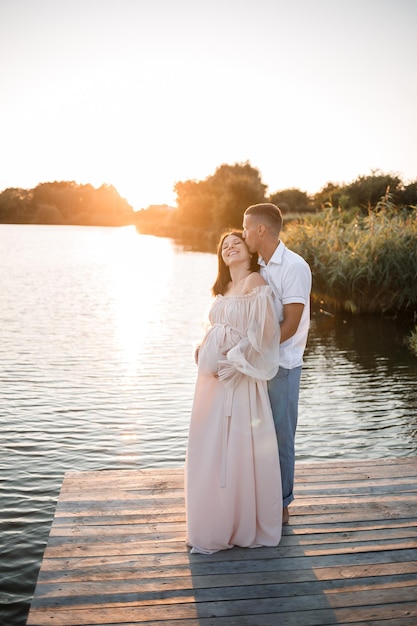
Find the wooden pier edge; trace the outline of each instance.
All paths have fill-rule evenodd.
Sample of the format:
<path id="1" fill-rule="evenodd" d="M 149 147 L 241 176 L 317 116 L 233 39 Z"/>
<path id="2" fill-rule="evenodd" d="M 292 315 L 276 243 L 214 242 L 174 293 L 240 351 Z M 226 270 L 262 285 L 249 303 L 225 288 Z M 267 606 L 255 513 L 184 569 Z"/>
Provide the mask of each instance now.
<path id="1" fill-rule="evenodd" d="M 64 478 L 26 626 L 64 625 L 219 626 L 306 626 L 334 624 L 353 624 L 411 626 L 417 623 L 417 458 L 406 457 L 392 459 L 298 462 L 296 466 L 296 498 L 291 507 L 290 525 L 284 527 L 282 540 L 276 548 L 234 549 L 210 555 L 191 555 L 185 543 L 185 522 L 182 469 L 115 470 L 68 472 Z"/>

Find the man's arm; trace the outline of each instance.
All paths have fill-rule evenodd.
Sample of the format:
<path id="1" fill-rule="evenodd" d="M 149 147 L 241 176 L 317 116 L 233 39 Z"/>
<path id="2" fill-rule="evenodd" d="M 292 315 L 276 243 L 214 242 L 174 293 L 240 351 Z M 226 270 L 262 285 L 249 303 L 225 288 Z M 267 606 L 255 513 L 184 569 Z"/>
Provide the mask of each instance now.
<path id="1" fill-rule="evenodd" d="M 297 330 L 302 316 L 303 310 L 305 305 L 301 303 L 292 303 L 284 305 L 283 310 L 284 314 L 284 318 L 280 325 L 281 333 L 281 344 L 287 340 L 293 336 Z"/>

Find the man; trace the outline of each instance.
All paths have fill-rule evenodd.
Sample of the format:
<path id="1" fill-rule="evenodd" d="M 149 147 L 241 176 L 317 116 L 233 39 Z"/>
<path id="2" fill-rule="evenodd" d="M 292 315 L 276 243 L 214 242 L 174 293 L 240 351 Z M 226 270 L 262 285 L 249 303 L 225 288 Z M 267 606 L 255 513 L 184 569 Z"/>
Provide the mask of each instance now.
<path id="1" fill-rule="evenodd" d="M 280 209 L 274 204 L 264 203 L 250 206 L 245 211 L 243 221 L 243 236 L 251 253 L 258 253 L 261 274 L 273 290 L 281 330 L 280 365 L 277 375 L 267 383 L 278 441 L 283 495 L 283 524 L 288 523 L 289 517 L 288 505 L 294 500 L 293 492 L 295 457 L 295 434 L 297 425 L 300 379 L 304 353 L 310 324 L 310 312 L 311 272 L 308 264 L 301 256 L 288 249 L 279 237 L 282 226 L 282 215 Z"/>

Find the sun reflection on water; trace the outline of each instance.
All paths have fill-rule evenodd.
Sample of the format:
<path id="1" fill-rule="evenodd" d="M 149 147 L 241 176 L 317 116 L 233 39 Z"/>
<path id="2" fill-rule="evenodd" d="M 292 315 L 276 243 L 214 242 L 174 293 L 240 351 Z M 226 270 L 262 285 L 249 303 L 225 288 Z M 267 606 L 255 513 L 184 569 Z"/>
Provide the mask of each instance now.
<path id="1" fill-rule="evenodd" d="M 117 246 L 112 252 L 112 259 L 109 268 L 110 276 L 109 293 L 114 309 L 114 335 L 115 349 L 119 353 L 121 364 L 127 376 L 136 372 L 140 359 L 138 358 L 144 351 L 152 353 L 159 328 L 164 322 L 162 312 L 163 304 L 166 299 L 173 267 L 174 251 L 170 240 L 153 237 L 139 236 L 134 228 L 121 229 L 120 235 L 116 241 Z"/>

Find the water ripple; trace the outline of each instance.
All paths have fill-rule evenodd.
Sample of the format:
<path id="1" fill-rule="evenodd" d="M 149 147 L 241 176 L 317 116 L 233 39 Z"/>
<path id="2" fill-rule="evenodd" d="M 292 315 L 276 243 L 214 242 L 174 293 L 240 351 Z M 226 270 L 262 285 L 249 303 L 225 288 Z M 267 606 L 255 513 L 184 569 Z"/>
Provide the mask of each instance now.
<path id="1" fill-rule="evenodd" d="M 169 240 L 138 235 L 133 229 L 22 226 L 0 225 L 0 242 L 5 252 L 1 271 L 2 297 L 0 301 L 0 406 L 2 542 L 0 566 L 0 615 L 3 624 L 24 625 L 64 473 L 70 470 L 84 470 L 157 467 L 179 467 L 183 465 L 196 371 L 192 349 L 201 337 L 217 263 L 215 255 L 179 251 Z M 415 455 L 417 448 L 417 364 L 401 344 L 404 330 L 382 321 L 314 317 L 302 380 L 296 458 L 306 460 L 345 458 L 378 458 Z"/>

